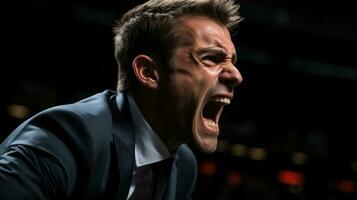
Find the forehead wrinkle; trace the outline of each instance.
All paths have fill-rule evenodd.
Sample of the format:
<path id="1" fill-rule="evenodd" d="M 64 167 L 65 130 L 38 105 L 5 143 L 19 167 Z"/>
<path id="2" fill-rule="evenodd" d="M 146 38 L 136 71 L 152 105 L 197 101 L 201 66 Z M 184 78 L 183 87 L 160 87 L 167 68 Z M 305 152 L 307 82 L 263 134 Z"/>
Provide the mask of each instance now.
<path id="1" fill-rule="evenodd" d="M 199 21 L 203 19 L 208 19 L 213 23 L 208 27 L 202 27 L 199 23 L 197 28 L 197 26 L 193 26 L 192 21 L 188 21 L 192 16 L 188 15 L 179 17 L 176 21 L 177 25 L 174 31 L 177 36 L 178 41 L 179 40 L 178 47 L 190 46 L 197 50 L 202 49 L 207 49 L 204 51 L 214 50 L 218 50 L 224 52 L 228 56 L 232 56 L 232 61 L 236 56 L 236 51 L 234 45 L 231 40 L 230 34 L 228 30 L 225 26 L 218 23 L 211 19 L 204 16 L 193 16 L 193 17 Z M 213 27 L 213 31 L 207 30 L 207 28 L 212 29 Z"/>
<path id="2" fill-rule="evenodd" d="M 183 23 L 179 21 L 178 22 L 178 26 L 174 28 L 174 31 L 175 39 L 179 40 L 178 41 L 178 47 L 183 46 L 193 46 L 195 42 L 194 43 L 194 39 L 197 34 L 197 33 Z"/>
<path id="3" fill-rule="evenodd" d="M 218 52 L 224 54 L 225 54 L 226 57 L 232 58 L 233 61 L 236 61 L 236 51 L 234 47 L 231 51 L 226 48 L 218 43 L 214 44 L 216 45 L 207 46 L 207 47 L 198 48 L 197 53 L 203 53 L 212 52 L 210 51 Z"/>
<path id="4" fill-rule="evenodd" d="M 225 45 L 224 42 L 225 44 L 224 40 L 223 42 L 221 41 L 223 37 L 221 37 L 216 35 L 215 34 L 213 38 L 212 35 L 202 38 L 205 43 L 212 44 L 212 46 L 211 48 L 219 47 L 219 48 L 224 50 L 224 52 L 228 55 L 233 54 L 231 55 L 235 54 L 236 51 L 234 46 L 229 37 L 228 44 Z M 210 48 L 209 46 L 208 48 Z"/>

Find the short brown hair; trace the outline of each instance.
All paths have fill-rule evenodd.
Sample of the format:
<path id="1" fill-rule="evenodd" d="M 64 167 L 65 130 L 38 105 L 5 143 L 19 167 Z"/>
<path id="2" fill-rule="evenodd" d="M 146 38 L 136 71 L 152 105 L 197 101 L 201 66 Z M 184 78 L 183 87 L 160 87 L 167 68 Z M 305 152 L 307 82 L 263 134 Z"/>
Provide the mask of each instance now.
<path id="1" fill-rule="evenodd" d="M 145 54 L 151 56 L 155 61 L 165 65 L 170 62 L 172 53 L 176 46 L 177 39 L 173 31 L 176 19 L 181 16 L 190 14 L 207 16 L 223 24 L 231 31 L 242 19 L 238 13 L 239 6 L 232 0 L 150 0 L 145 3 L 133 8 L 123 15 L 114 28 L 115 57 L 118 64 L 118 82 L 117 89 L 122 92 L 130 87 L 136 87 L 137 81 L 131 67 L 133 59 L 140 54 Z"/>

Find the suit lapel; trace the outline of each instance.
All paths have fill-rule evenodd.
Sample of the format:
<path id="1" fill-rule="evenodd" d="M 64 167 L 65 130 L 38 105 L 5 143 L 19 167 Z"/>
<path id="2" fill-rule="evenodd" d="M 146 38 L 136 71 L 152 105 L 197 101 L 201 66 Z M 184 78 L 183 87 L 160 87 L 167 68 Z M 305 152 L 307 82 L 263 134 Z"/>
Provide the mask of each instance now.
<path id="1" fill-rule="evenodd" d="M 113 113 L 113 143 L 116 155 L 117 166 L 119 171 L 119 186 L 116 195 L 116 199 L 126 199 L 128 194 L 129 189 L 131 184 L 132 174 L 134 166 L 134 137 L 131 119 L 126 97 L 122 93 L 118 93 L 118 95 L 113 97 L 111 102 Z"/>

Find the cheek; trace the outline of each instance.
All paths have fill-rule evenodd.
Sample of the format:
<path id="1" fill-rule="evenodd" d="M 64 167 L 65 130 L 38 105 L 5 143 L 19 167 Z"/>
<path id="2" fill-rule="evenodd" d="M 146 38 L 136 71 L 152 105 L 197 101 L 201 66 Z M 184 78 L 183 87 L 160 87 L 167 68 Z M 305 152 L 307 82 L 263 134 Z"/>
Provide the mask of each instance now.
<path id="1" fill-rule="evenodd" d="M 177 88 L 184 91 L 184 92 L 194 94 L 198 94 L 210 87 L 212 87 L 214 84 L 218 79 L 216 76 L 209 74 L 205 71 L 201 71 L 199 72 L 188 75 L 183 76 L 181 77 L 177 77 L 176 84 L 176 88 Z"/>
<path id="2" fill-rule="evenodd" d="M 175 94 L 176 98 L 181 99 L 181 100 L 188 99 L 195 94 L 199 84 L 199 81 L 197 80 L 190 74 L 184 73 L 186 74 L 178 74 L 172 77 L 171 86 L 171 92 Z"/>

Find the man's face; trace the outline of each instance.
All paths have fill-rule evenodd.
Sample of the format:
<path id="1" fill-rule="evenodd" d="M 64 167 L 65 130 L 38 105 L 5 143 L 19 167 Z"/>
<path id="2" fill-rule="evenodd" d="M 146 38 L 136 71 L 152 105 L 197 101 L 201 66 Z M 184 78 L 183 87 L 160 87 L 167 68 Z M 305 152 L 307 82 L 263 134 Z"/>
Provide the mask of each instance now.
<path id="1" fill-rule="evenodd" d="M 165 101 L 162 106 L 164 112 L 168 112 L 166 120 L 175 134 L 181 134 L 186 143 L 192 143 L 204 152 L 212 152 L 216 150 L 219 128 L 218 123 L 224 106 L 229 104 L 233 96 L 233 89 L 242 82 L 242 76 L 234 65 L 236 54 L 234 46 L 231 40 L 230 34 L 226 27 L 206 17 L 200 16 L 184 16 L 179 19 L 177 31 L 180 41 L 178 46 L 173 53 L 171 62 L 174 69 L 169 75 L 167 80 L 162 80 L 163 84 L 167 85 L 162 93 L 162 97 Z"/>

